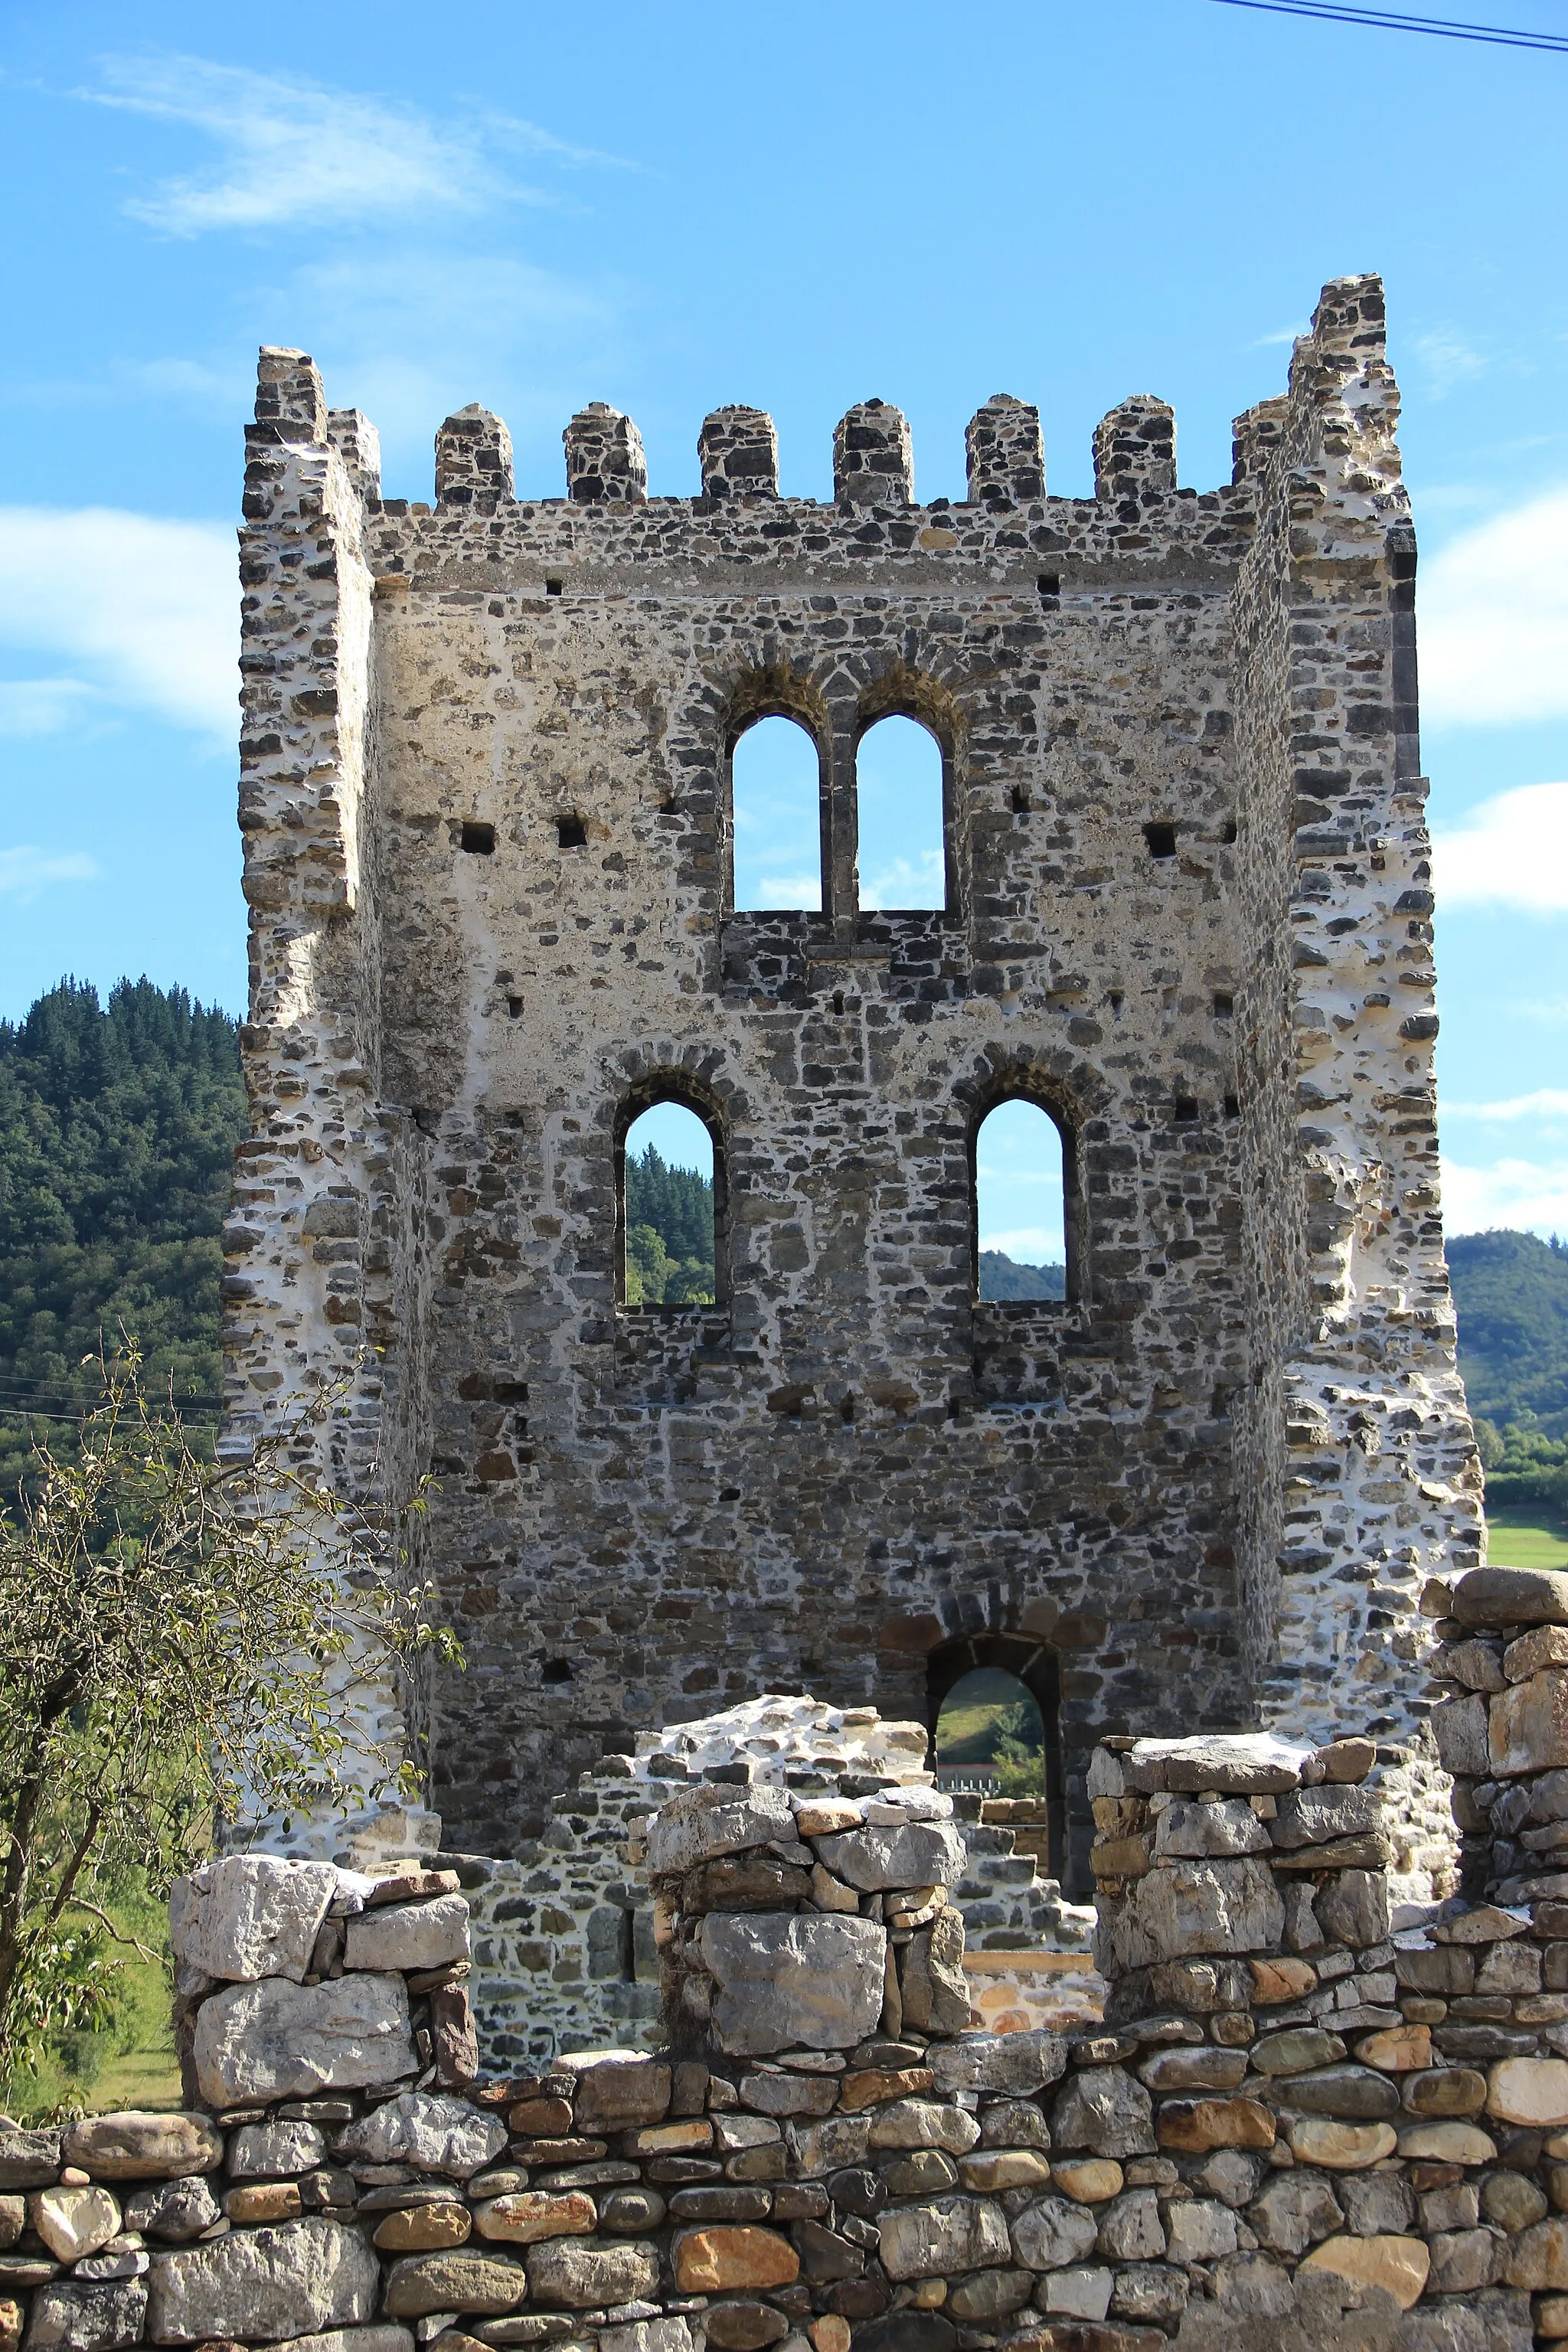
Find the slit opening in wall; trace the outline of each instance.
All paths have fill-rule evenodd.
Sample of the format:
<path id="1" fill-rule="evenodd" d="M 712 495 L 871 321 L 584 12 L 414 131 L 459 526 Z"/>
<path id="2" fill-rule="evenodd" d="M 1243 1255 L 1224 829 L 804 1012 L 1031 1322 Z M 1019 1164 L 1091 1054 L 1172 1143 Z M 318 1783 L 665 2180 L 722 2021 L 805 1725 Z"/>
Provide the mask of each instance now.
<path id="1" fill-rule="evenodd" d="M 541 1682 L 545 1685 L 561 1685 L 573 1681 L 573 1672 L 570 1661 L 563 1657 L 545 1659 L 541 1667 Z"/>
<path id="2" fill-rule="evenodd" d="M 1142 829 L 1149 854 L 1153 860 L 1163 862 L 1173 859 L 1177 853 L 1177 838 L 1175 824 L 1166 821 L 1156 821 L 1145 824 Z"/>
<path id="3" fill-rule="evenodd" d="M 824 821 L 820 755 L 816 742 L 803 724 L 775 712 L 749 723 L 731 749 L 731 904 L 736 912 L 821 911 L 823 907 Z"/>
<path id="4" fill-rule="evenodd" d="M 559 849 L 571 850 L 585 847 L 587 843 L 586 824 L 582 817 L 574 814 L 557 814 L 555 821 Z"/>
<path id="5" fill-rule="evenodd" d="M 496 843 L 496 832 L 493 824 L 474 820 L 467 820 L 462 823 L 460 835 L 460 846 L 463 853 L 487 856 L 494 854 Z"/>
<path id="6" fill-rule="evenodd" d="M 559 576 L 547 576 L 545 582 L 545 589 L 547 596 L 557 597 L 564 593 L 564 579 Z"/>
<path id="7" fill-rule="evenodd" d="M 725 1295 L 725 1193 L 723 1159 L 712 1127 L 694 1108 L 671 1096 L 656 1096 L 629 1120 L 618 1155 L 616 1197 L 620 1301 L 626 1307 L 698 1308 L 718 1305 Z"/>
<path id="8" fill-rule="evenodd" d="M 1013 1096 L 995 1103 L 976 1127 L 972 1146 L 972 1219 L 975 1297 L 982 1301 L 1062 1300 L 1077 1296 L 1075 1160 L 1070 1139 L 1051 1112 L 1027 1096 Z"/>

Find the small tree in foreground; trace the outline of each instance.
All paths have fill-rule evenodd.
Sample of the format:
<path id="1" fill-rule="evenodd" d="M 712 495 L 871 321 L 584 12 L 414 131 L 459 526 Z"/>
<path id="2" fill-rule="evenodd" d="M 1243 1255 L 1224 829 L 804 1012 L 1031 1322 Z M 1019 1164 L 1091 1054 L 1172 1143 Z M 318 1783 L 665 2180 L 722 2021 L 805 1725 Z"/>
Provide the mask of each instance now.
<path id="1" fill-rule="evenodd" d="M 429 1620 L 430 1588 L 410 1584 L 387 1533 L 329 1492 L 310 1457 L 314 1429 L 330 1423 L 339 1400 L 327 1391 L 238 1465 L 202 1459 L 173 1410 L 147 1399 L 134 1347 L 102 1366 L 100 1400 L 85 1417 L 73 1460 L 37 1447 L 38 1473 L 15 1517 L 0 1514 L 0 2077 L 62 2032 L 96 2022 L 104 2002 L 103 1896 L 136 1871 L 157 1891 L 203 1853 L 216 1823 L 417 1791 L 415 1759 L 385 1753 L 365 1731 L 357 1688 L 403 1674 L 422 1651 L 462 1664 L 453 1636 Z"/>

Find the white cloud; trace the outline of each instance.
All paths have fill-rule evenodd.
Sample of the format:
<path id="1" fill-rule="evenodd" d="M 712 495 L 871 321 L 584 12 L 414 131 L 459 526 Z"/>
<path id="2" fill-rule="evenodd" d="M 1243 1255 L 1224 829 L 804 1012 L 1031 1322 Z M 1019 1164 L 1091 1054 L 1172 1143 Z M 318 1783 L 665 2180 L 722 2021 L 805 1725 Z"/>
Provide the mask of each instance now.
<path id="1" fill-rule="evenodd" d="M 64 659 L 77 676 L 42 682 L 58 696 L 73 690 L 98 704 L 134 708 L 230 746 L 237 732 L 238 594 L 233 533 L 224 526 L 176 521 L 109 509 L 57 509 L 0 507 L 0 643 Z"/>
<path id="2" fill-rule="evenodd" d="M 1443 1100 L 1440 1112 L 1443 1118 L 1466 1118 L 1486 1121 L 1510 1122 L 1524 1118 L 1554 1119 L 1568 1117 L 1568 1089 L 1548 1087 L 1515 1097 L 1485 1103 L 1469 1103 Z"/>
<path id="3" fill-rule="evenodd" d="M 1467 814 L 1453 829 L 1436 835 L 1433 845 L 1434 877 L 1439 907 L 1447 913 L 1462 907 L 1494 906 L 1548 915 L 1568 911 L 1568 781 L 1519 787 L 1491 798 Z"/>
<path id="4" fill-rule="evenodd" d="M 84 681 L 68 677 L 0 681 L 0 737 L 33 737 L 60 732 L 78 723 L 97 698 L 95 689 Z"/>
<path id="5" fill-rule="evenodd" d="M 1553 1026 L 1568 1024 L 1568 995 L 1551 998 L 1521 1000 L 1508 1009 L 1519 1017 Z"/>
<path id="6" fill-rule="evenodd" d="M 1424 717 L 1437 723 L 1489 724 L 1537 720 L 1568 714 L 1568 489 L 1562 489 L 1460 534 L 1423 563 L 1419 591 L 1420 682 Z"/>
<path id="7" fill-rule="evenodd" d="M 214 229 L 254 229 L 315 219 L 335 222 L 479 212 L 497 201 L 546 201 L 493 167 L 486 149 L 493 145 L 571 163 L 612 163 L 618 160 L 573 147 L 532 125 L 494 114 L 437 127 L 414 108 L 381 97 L 327 88 L 302 79 L 268 75 L 178 54 L 101 61 L 102 85 L 79 94 L 96 103 L 185 125 L 207 136 L 221 151 L 216 167 L 205 175 L 166 179 L 150 194 L 131 199 L 124 209 L 149 226 L 185 238 Z"/>
<path id="8" fill-rule="evenodd" d="M 89 881 L 100 878 L 101 870 L 95 861 L 84 853 L 48 854 L 34 845 L 21 845 L 10 848 L 0 848 L 0 895 L 28 904 L 44 887 L 63 883 Z"/>
<path id="9" fill-rule="evenodd" d="M 820 910 L 821 894 L 820 876 L 814 871 L 792 875 L 762 877 L 757 886 L 760 895 L 756 902 L 758 909 L 775 911 L 793 909 L 814 911 Z"/>
<path id="10" fill-rule="evenodd" d="M 1458 385 L 1485 373 L 1490 362 L 1454 332 L 1438 331 L 1417 337 L 1415 348 L 1428 380 L 1430 396 L 1439 399 Z"/>
<path id="11" fill-rule="evenodd" d="M 920 854 L 914 860 L 903 857 L 892 859 L 861 880 L 859 893 L 861 907 L 868 909 L 939 908 L 943 902 L 945 878 L 943 852 L 935 850 Z"/>
<path id="12" fill-rule="evenodd" d="M 1568 1162 L 1541 1163 L 1504 1159 L 1487 1169 L 1445 1159 L 1442 1164 L 1446 1226 L 1451 1234 L 1499 1228 L 1536 1232 L 1543 1235 L 1568 1233 Z"/>

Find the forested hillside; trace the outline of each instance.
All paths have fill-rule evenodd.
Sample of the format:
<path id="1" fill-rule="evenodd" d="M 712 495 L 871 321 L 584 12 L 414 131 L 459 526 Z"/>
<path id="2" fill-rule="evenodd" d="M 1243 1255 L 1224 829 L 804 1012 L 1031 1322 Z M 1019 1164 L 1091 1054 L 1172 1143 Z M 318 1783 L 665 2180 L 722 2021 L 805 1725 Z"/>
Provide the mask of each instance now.
<path id="1" fill-rule="evenodd" d="M 626 1164 L 626 1294 L 627 1304 L 692 1304 L 711 1302 L 715 1295 L 713 1197 L 711 1181 L 694 1170 L 667 1164 L 651 1143 L 640 1157 L 628 1154 Z"/>
<path id="2" fill-rule="evenodd" d="M 172 1374 L 177 1397 L 211 1400 L 219 1393 L 218 1308 L 221 1223 L 227 1205 L 233 1152 L 246 1118 L 235 1022 L 219 1009 L 200 1007 L 184 991 L 124 981 L 102 1008 L 95 990 L 68 981 L 38 1000 L 19 1025 L 0 1022 L 0 1492 L 14 1492 L 30 1448 L 28 1409 L 65 1416 L 41 1425 L 68 1435 L 75 1407 L 91 1390 L 80 1360 L 126 1326 L 141 1339 L 157 1386 Z"/>
<path id="3" fill-rule="evenodd" d="M 1494 1231 L 1450 1238 L 1447 1254 L 1458 1319 L 1461 1364 L 1472 1412 L 1500 1426 L 1532 1419 L 1551 1437 L 1568 1436 L 1568 1247 L 1520 1232 Z"/>

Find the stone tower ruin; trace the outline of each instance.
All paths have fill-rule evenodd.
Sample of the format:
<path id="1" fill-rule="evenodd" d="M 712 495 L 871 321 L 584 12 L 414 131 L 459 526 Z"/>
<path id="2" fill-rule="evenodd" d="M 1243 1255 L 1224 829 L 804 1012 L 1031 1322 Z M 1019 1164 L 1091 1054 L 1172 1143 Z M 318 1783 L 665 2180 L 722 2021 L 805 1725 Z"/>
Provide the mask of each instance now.
<path id="1" fill-rule="evenodd" d="M 1406 1738 L 1425 1711 L 1423 1589 L 1480 1558 L 1479 1477 L 1456 1364 L 1437 1190 L 1432 896 L 1418 753 L 1412 534 L 1377 278 L 1330 285 L 1279 396 L 1237 421 L 1233 481 L 1202 495 L 1177 486 L 1173 412 L 1140 394 L 1097 427 L 1093 499 L 1047 496 L 1038 412 L 1000 394 L 969 425 L 967 499 L 917 504 L 904 418 L 873 400 L 842 420 L 831 503 L 780 497 L 772 420 L 731 406 L 702 424 L 699 498 L 651 498 L 637 426 L 596 403 L 566 426 L 566 497 L 518 499 L 505 424 L 474 405 L 438 429 L 434 506 L 381 498 L 375 433 L 295 350 L 264 350 L 245 482 L 242 816 L 251 923 L 250 1102 L 227 1244 L 228 1447 L 321 1378 L 344 1383 L 330 1467 L 354 1500 L 394 1499 L 426 1471 L 437 1484 L 420 1539 L 470 1668 L 410 1706 L 451 1846 L 508 1852 L 584 1768 L 656 1726 L 791 1689 L 918 1719 L 971 1664 L 1008 1664 L 1042 1700 L 1064 1875 L 1085 1886 L 1087 1756 L 1100 1735 L 1262 1724 L 1321 1740 L 1344 1716 Z M 626 1130 L 660 1098 L 696 1109 L 715 1139 L 719 1297 L 712 1307 L 628 1307 L 620 1273 Z M 1063 1135 L 1069 1222 L 1066 1300 L 984 1303 L 976 1294 L 973 1137 L 987 1110 L 1014 1096 L 1043 1107 Z M 781 712 L 807 729 L 820 753 L 824 912 L 735 911 L 731 755 L 751 722 Z M 874 912 L 858 903 L 855 758 L 860 734 L 888 713 L 918 718 L 942 749 L 947 893 L 942 911 Z"/>

